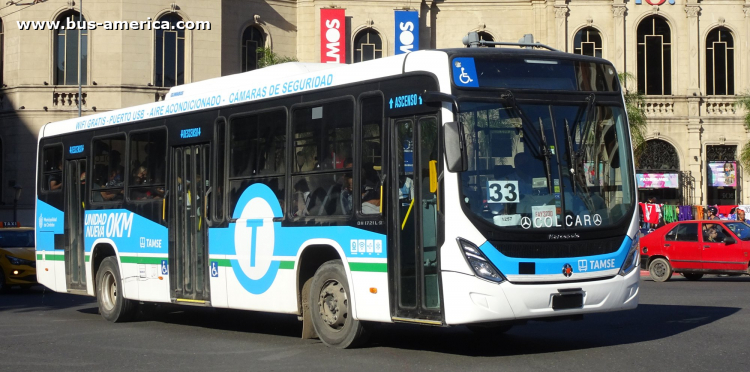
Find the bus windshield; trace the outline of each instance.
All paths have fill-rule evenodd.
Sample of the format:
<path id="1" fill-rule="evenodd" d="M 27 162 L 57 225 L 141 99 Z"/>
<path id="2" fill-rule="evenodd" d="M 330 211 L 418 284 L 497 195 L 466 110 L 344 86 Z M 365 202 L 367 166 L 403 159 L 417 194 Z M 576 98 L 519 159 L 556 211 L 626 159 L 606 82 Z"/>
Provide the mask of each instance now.
<path id="1" fill-rule="evenodd" d="M 632 163 L 626 115 L 621 106 L 595 104 L 593 98 L 587 102 L 558 104 L 552 103 L 519 104 L 500 102 L 463 101 L 460 106 L 459 118 L 464 128 L 469 168 L 461 176 L 463 199 L 467 210 L 501 229 L 565 229 L 605 227 L 619 223 L 633 206 Z"/>

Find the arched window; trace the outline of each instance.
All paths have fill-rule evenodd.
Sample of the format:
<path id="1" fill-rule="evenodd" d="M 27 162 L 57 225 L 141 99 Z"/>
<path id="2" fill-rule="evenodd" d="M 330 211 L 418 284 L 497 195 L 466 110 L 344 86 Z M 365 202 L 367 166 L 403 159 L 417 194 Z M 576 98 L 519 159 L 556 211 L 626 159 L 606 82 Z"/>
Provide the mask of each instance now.
<path id="1" fill-rule="evenodd" d="M 734 52 L 733 37 L 731 33 L 727 28 L 720 27 L 712 30 L 708 35 L 706 41 L 706 83 L 707 95 L 734 95 Z"/>
<path id="2" fill-rule="evenodd" d="M 482 41 L 495 41 L 493 37 L 493 36 L 486 32 L 482 31 L 480 32 L 478 32 L 479 40 Z M 496 46 L 492 45 L 488 45 L 483 47 L 490 47 L 494 48 Z"/>
<path id="3" fill-rule="evenodd" d="M 654 139 L 653 140 L 649 140 L 644 143 L 644 149 L 638 159 L 637 165 L 638 169 L 649 170 L 670 170 L 677 171 L 680 169 L 679 158 L 677 151 L 670 143 L 662 140 Z"/>
<path id="4" fill-rule="evenodd" d="M 258 64 L 258 60 L 261 56 L 261 54 L 257 52 L 257 49 L 265 46 L 264 37 L 263 33 L 255 27 L 251 26 L 246 28 L 243 33 L 241 46 L 242 60 L 241 72 L 251 71 L 257 68 Z"/>
<path id="5" fill-rule="evenodd" d="M 651 16 L 644 19 L 639 25 L 637 31 L 637 66 L 638 92 L 648 95 L 667 95 L 671 94 L 671 33 L 669 25 L 664 18 L 657 16 Z"/>
<path id="6" fill-rule="evenodd" d="M 169 87 L 184 84 L 185 66 L 185 31 L 177 28 L 177 23 L 183 20 L 181 17 L 175 14 L 167 14 L 158 19 L 162 24 L 160 29 L 156 30 L 155 57 L 155 66 L 154 85 L 161 87 Z M 171 27 L 165 27 L 167 21 Z"/>
<path id="7" fill-rule="evenodd" d="M 574 53 L 577 54 L 595 57 L 602 58 L 602 37 L 598 30 L 592 27 L 586 27 L 577 32 L 574 39 Z"/>
<path id="8" fill-rule="evenodd" d="M 61 27 L 56 31 L 55 42 L 55 85 L 78 85 L 79 55 L 78 47 L 79 39 L 79 29 L 70 29 Z M 81 30 L 81 38 L 80 43 L 81 47 L 80 58 L 81 71 L 80 81 L 83 85 L 87 84 L 88 34 L 88 30 Z M 69 21 L 76 22 L 76 25 L 82 25 L 86 22 L 85 18 L 82 19 L 79 13 L 74 11 L 63 13 L 57 20 L 62 25 L 67 25 Z"/>
<path id="9" fill-rule="evenodd" d="M 374 29 L 365 29 L 357 34 L 354 39 L 354 57 L 353 59 L 354 63 L 371 60 L 383 57 L 383 50 L 381 37 L 379 35 Z"/>

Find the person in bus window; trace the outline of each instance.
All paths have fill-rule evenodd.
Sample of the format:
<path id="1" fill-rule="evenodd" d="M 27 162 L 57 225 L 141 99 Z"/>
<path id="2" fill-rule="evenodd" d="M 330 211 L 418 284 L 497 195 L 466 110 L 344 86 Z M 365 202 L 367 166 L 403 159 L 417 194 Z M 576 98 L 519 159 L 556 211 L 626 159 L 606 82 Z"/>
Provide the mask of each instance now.
<path id="1" fill-rule="evenodd" d="M 310 190 L 306 180 L 303 178 L 298 181 L 294 186 L 294 190 L 295 194 L 294 198 L 295 202 L 295 207 L 294 216 L 306 216 L 309 214 L 308 207 L 310 200 Z"/>
<path id="2" fill-rule="evenodd" d="M 62 177 L 61 173 L 54 173 L 49 176 L 49 190 L 56 190 L 61 188 L 62 186 Z M 61 172 L 62 170 L 62 161 L 59 161 L 57 169 Z"/>
<path id="3" fill-rule="evenodd" d="M 377 186 L 372 184 L 369 180 L 364 183 L 362 195 L 362 214 L 376 214 L 380 213 L 380 190 Z"/>

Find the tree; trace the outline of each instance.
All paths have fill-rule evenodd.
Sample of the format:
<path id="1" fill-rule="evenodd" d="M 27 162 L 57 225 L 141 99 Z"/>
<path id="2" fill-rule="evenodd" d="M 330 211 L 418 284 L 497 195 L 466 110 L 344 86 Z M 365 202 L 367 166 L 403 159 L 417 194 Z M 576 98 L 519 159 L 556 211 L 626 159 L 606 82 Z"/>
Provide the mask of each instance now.
<path id="1" fill-rule="evenodd" d="M 623 92 L 630 129 L 632 143 L 636 164 L 637 165 L 638 159 L 645 149 L 645 139 L 647 127 L 645 108 L 645 96 L 636 89 L 630 89 L 631 85 L 635 84 L 635 77 L 631 74 L 627 72 L 618 73 L 618 77 L 625 92 Z"/>
<path id="2" fill-rule="evenodd" d="M 734 104 L 735 107 L 741 108 L 745 110 L 744 123 L 745 127 L 750 131 L 750 95 L 739 96 L 737 101 Z M 748 141 L 743 148 L 740 155 L 740 162 L 743 167 L 750 169 L 750 150 L 750 141 Z"/>
<path id="3" fill-rule="evenodd" d="M 260 47 L 256 49 L 259 56 L 257 68 L 261 68 L 273 65 L 289 62 L 297 62 L 298 60 L 294 57 L 281 56 L 272 51 L 271 48 L 265 47 Z"/>

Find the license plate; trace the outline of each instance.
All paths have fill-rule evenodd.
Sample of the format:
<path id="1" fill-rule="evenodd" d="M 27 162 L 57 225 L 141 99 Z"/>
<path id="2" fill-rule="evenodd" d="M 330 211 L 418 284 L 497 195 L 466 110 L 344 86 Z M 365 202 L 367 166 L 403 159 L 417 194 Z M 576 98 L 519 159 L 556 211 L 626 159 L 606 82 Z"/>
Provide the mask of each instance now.
<path id="1" fill-rule="evenodd" d="M 574 309 L 583 307 L 583 293 L 572 293 L 570 294 L 558 294 L 553 296 L 552 301 L 552 306 L 553 310 Z"/>

